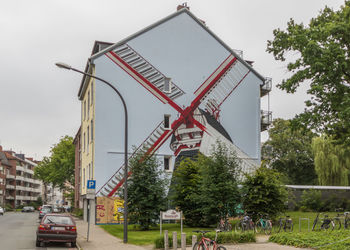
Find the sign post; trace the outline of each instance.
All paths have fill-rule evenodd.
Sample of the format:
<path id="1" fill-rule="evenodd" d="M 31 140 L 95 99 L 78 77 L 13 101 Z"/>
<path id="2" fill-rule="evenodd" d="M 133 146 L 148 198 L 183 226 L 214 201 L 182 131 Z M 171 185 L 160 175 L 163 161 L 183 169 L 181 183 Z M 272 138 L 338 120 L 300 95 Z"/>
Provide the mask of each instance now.
<path id="1" fill-rule="evenodd" d="M 90 217 L 90 200 L 93 199 L 94 201 L 95 197 L 96 181 L 94 180 L 87 180 L 87 191 L 86 196 L 88 203 L 87 202 L 88 210 L 87 208 L 88 214 L 88 222 L 87 239 L 87 243 L 89 239 Z"/>
<path id="2" fill-rule="evenodd" d="M 178 212 L 175 210 L 171 209 L 164 212 L 160 212 L 160 236 L 162 233 L 162 220 L 181 220 L 181 234 L 183 231 L 183 226 L 182 211 Z"/>

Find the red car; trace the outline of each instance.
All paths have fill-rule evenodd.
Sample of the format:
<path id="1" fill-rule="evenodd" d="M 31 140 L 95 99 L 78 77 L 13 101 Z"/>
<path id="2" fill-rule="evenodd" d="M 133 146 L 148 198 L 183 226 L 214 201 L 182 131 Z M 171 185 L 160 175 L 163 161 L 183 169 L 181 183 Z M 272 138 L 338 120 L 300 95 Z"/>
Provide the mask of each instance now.
<path id="1" fill-rule="evenodd" d="M 71 247 L 76 247 L 76 243 L 77 233 L 76 225 L 74 219 L 70 215 L 62 214 L 46 214 L 43 218 L 37 230 L 36 246 L 40 248 L 42 241 L 44 245 L 46 242 L 64 242 L 71 243 Z"/>

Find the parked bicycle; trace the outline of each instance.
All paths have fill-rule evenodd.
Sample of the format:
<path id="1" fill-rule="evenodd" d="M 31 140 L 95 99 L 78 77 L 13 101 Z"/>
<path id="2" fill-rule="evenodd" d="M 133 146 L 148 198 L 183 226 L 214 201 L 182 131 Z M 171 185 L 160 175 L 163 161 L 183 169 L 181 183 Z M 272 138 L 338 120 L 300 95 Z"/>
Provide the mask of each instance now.
<path id="1" fill-rule="evenodd" d="M 350 212 L 344 212 L 344 217 L 345 215 L 344 222 L 344 229 L 350 229 L 350 215 L 349 217 Z"/>
<path id="2" fill-rule="evenodd" d="M 276 225 L 275 229 L 277 233 L 281 232 L 282 228 L 285 232 L 292 232 L 293 230 L 293 223 L 291 218 L 287 214 L 285 218 L 280 218 Z"/>
<path id="3" fill-rule="evenodd" d="M 270 219 L 269 220 L 267 215 L 266 214 L 265 219 L 263 215 L 260 215 L 260 217 L 256 223 L 255 224 L 256 232 L 258 233 L 262 233 L 264 231 L 265 234 L 267 235 L 271 234 L 272 228 L 272 223 Z"/>
<path id="4" fill-rule="evenodd" d="M 224 219 L 220 219 L 220 222 L 218 224 L 217 229 L 221 231 L 232 231 L 232 225 L 229 221 L 227 217 Z"/>
<path id="5" fill-rule="evenodd" d="M 327 214 L 326 213 L 322 219 L 320 219 L 320 215 L 323 213 L 318 213 L 315 219 L 313 224 L 312 231 L 314 231 L 318 229 L 318 226 L 320 230 L 330 230 L 330 231 L 334 230 L 335 226 L 335 224 L 332 218 L 329 218 Z"/>
<path id="6" fill-rule="evenodd" d="M 255 224 L 252 219 L 249 215 L 245 215 L 240 221 L 236 223 L 235 227 L 235 231 L 237 232 L 240 231 L 244 232 L 245 231 L 253 230 L 255 233 Z"/>
<path id="7" fill-rule="evenodd" d="M 217 237 L 220 230 L 214 230 L 216 231 L 215 240 L 211 240 L 210 238 L 205 237 L 205 234 L 212 231 L 204 231 L 198 230 L 192 232 L 201 233 L 202 235 L 202 236 L 200 240 L 193 246 L 193 250 L 226 250 L 226 248 L 222 246 L 219 246 L 216 241 L 217 241 Z"/>

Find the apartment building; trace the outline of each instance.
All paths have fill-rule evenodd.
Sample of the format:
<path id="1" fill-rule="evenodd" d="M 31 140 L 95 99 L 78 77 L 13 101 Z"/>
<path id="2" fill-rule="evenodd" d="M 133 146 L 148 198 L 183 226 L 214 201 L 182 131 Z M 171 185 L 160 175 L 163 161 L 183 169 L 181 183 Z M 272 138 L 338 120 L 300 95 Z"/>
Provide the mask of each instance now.
<path id="1" fill-rule="evenodd" d="M 13 151 L 9 151 L 3 150 L 0 145 L 0 155 L 2 174 L 0 177 L 3 181 L 2 189 L 3 193 L 3 205 L 9 205 L 12 207 L 16 207 L 21 205 L 25 205 L 35 201 L 42 196 L 42 183 L 34 178 L 34 169 L 38 164 L 31 158 L 26 158 L 24 154 L 18 154 Z"/>

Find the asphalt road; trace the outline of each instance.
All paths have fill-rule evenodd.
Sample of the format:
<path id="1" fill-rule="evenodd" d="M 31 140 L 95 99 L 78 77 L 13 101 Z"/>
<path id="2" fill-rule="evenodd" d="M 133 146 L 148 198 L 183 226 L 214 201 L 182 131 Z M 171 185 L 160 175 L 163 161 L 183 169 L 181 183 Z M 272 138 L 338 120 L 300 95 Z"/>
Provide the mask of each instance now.
<path id="1" fill-rule="evenodd" d="M 39 224 L 38 216 L 38 212 L 30 213 L 22 213 L 6 212 L 2 217 L 0 214 L 0 250 L 24 250 L 22 249 L 30 250 L 36 250 L 71 249 L 77 249 L 75 248 L 70 248 L 70 244 L 64 243 L 52 243 L 48 244 L 44 247 L 35 247 L 36 234 L 36 230 Z"/>

